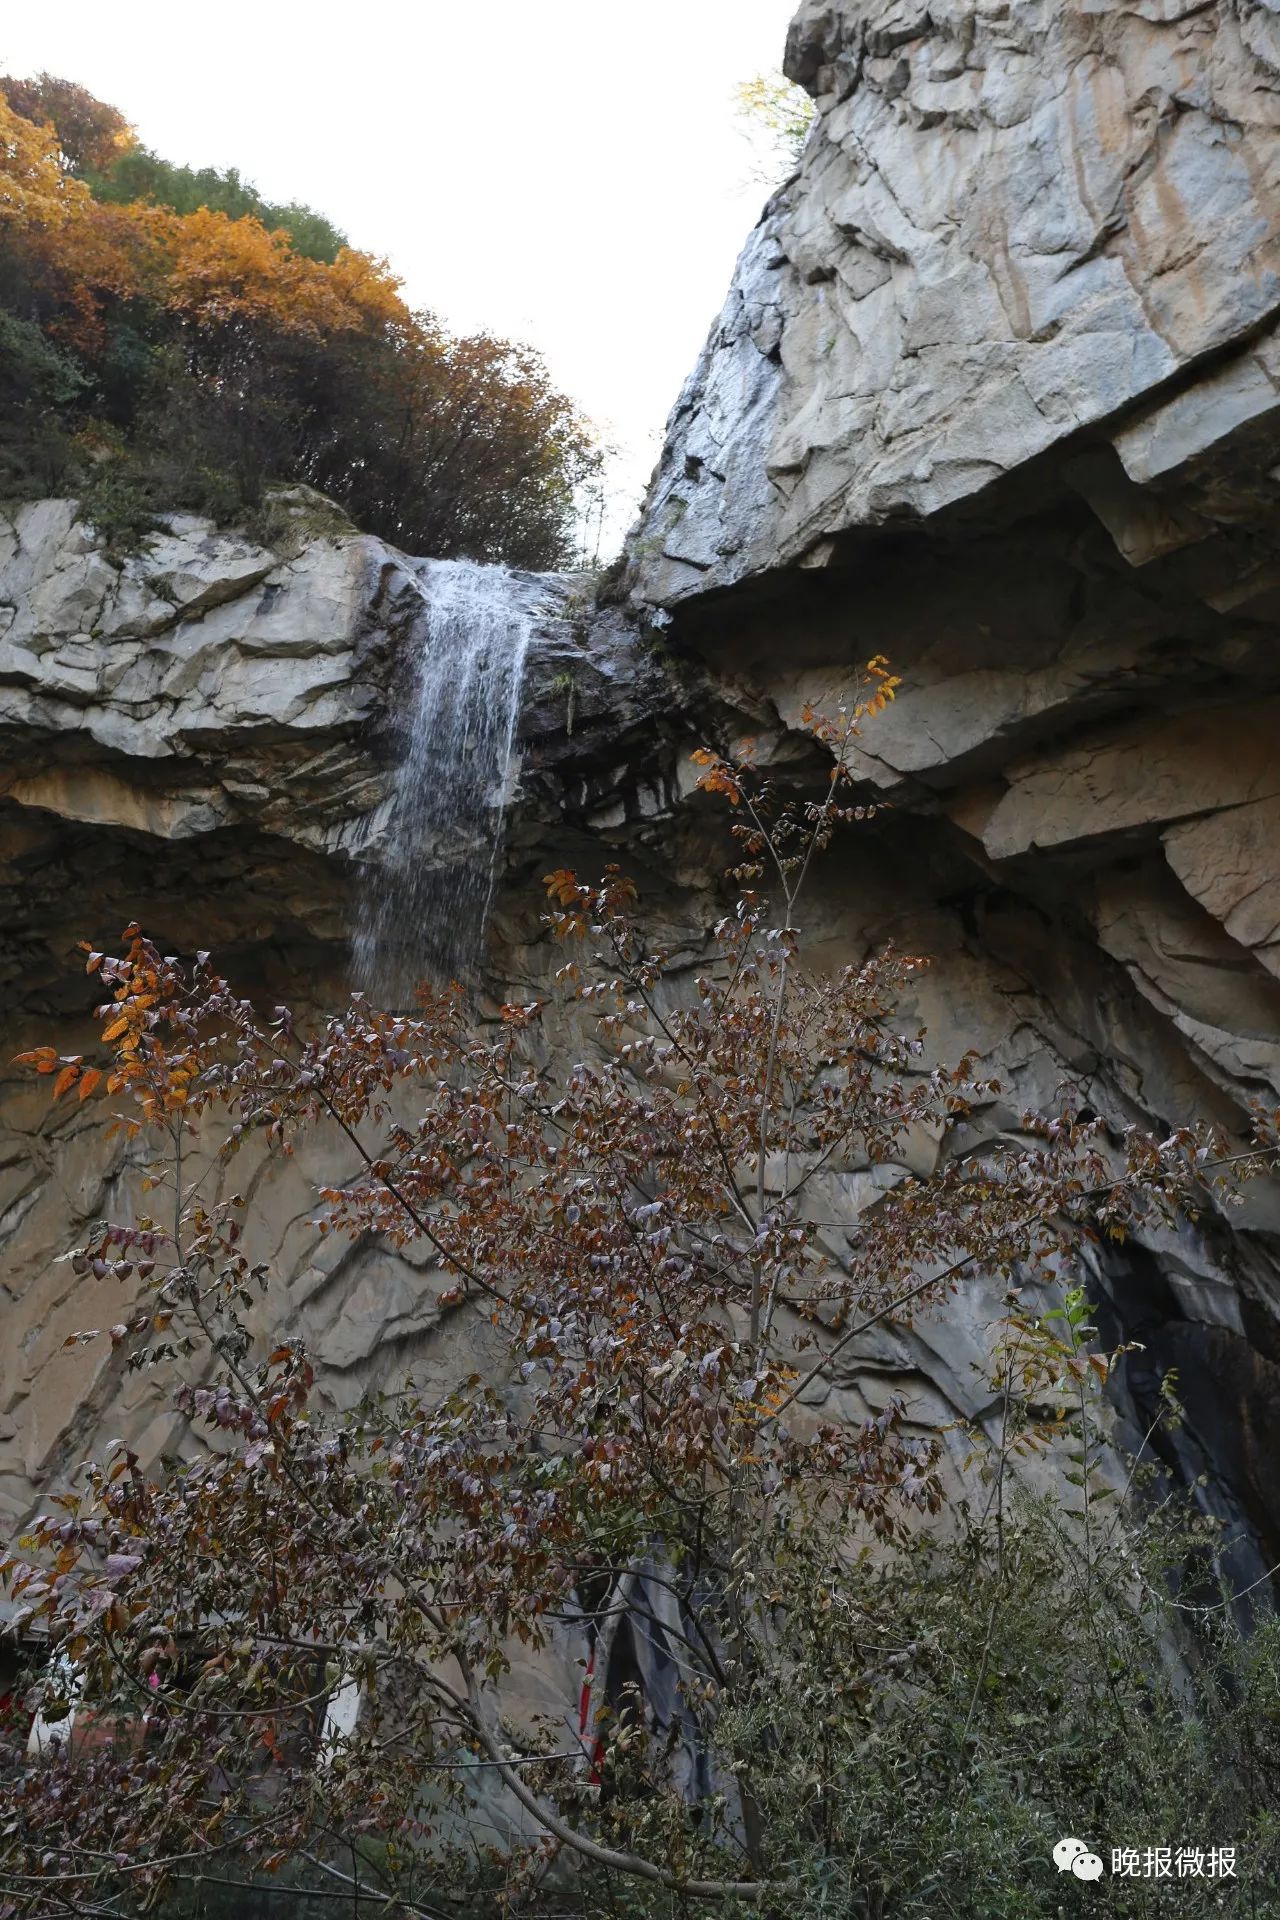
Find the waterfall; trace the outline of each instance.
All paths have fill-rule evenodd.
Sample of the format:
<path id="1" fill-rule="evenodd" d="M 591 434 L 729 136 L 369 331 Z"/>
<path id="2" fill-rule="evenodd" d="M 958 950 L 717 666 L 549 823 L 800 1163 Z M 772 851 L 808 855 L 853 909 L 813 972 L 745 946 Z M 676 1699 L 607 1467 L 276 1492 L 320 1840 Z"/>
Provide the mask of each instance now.
<path id="1" fill-rule="evenodd" d="M 369 871 L 369 886 L 354 943 L 355 976 L 372 997 L 389 1005 L 407 1004 L 419 980 L 463 978 L 474 972 L 482 954 L 485 923 L 495 880 L 529 637 L 546 590 L 540 579 L 497 566 L 452 560 L 414 562 L 414 579 L 424 606 L 414 628 L 413 684 L 400 716 L 401 752 L 385 839 Z"/>

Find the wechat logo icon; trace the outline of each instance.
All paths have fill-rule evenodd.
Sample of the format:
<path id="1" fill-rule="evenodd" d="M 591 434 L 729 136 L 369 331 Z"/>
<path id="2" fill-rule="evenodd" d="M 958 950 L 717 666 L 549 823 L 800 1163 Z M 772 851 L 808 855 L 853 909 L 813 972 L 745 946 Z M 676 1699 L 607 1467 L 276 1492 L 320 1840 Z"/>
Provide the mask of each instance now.
<path id="1" fill-rule="evenodd" d="M 1053 1859 L 1059 1872 L 1070 1871 L 1076 1878 L 1086 1881 L 1097 1881 L 1105 1870 L 1100 1856 L 1090 1850 L 1086 1844 L 1077 1838 L 1065 1837 L 1053 1847 Z"/>

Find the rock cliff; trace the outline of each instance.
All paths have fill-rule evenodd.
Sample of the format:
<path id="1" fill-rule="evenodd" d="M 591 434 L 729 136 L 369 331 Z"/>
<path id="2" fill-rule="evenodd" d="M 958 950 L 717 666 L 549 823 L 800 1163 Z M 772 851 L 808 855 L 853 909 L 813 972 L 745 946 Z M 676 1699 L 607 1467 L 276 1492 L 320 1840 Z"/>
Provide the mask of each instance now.
<path id="1" fill-rule="evenodd" d="M 1072 1085 L 1116 1127 L 1213 1115 L 1238 1132 L 1254 1099 L 1280 1102 L 1280 563 L 1273 508 L 1280 454 L 1277 243 L 1280 14 L 1253 0 L 805 0 L 788 39 L 788 65 L 821 109 L 805 155 L 747 244 L 726 307 L 680 400 L 628 560 L 622 598 L 601 609 L 572 581 L 531 655 L 521 733 L 523 765 L 490 943 L 493 986 L 539 985 L 553 964 L 539 933 L 535 880 L 548 864 L 626 860 L 654 913 L 695 951 L 720 901 L 724 846 L 709 803 L 692 793 L 691 749 L 751 732 L 782 779 L 819 771 L 800 713 L 836 694 L 856 662 L 886 652 L 906 686 L 861 743 L 860 775 L 892 808 L 829 860 L 809 904 L 809 927 L 834 961 L 889 939 L 936 957 L 918 999 L 939 1053 L 975 1046 L 1009 1091 L 984 1122 L 999 1131 Z M 78 936 L 105 942 L 134 913 L 171 944 L 212 946 L 248 985 L 319 1004 L 341 993 L 361 874 L 386 814 L 391 728 L 418 603 L 404 560 L 297 498 L 267 546 L 179 518 L 135 556 L 113 559 L 65 501 L 28 506 L 0 524 L 0 700 L 7 1058 L 19 1045 L 79 1031 L 90 996 L 68 962 Z M 1233 1526 L 1236 1568 L 1250 1578 L 1280 1557 L 1280 1485 L 1265 1437 L 1280 1408 L 1280 1209 L 1259 1185 L 1243 1210 L 1096 1257 L 1090 1280 L 1109 1332 L 1142 1342 L 1119 1417 L 1138 1432 L 1164 1369 L 1177 1367 L 1188 1417 L 1165 1456 Z M 59 1256 L 127 1179 L 127 1154 L 8 1071 L 0 1117 L 6 1342 L 0 1377 L 0 1503 L 14 1517 L 97 1436 L 126 1428 L 153 1458 L 173 1437 L 165 1411 L 98 1349 L 62 1350 L 67 1332 L 120 1317 L 112 1301 L 87 1301 Z M 323 1244 L 308 1223 L 314 1184 L 344 1171 L 333 1156 L 248 1170 L 291 1313 L 319 1359 L 324 1392 L 341 1403 L 407 1365 L 442 1380 L 485 1345 L 482 1324 L 437 1308 L 433 1277 L 383 1249 Z M 967 1292 L 943 1315 L 877 1337 L 826 1391 L 829 1411 L 859 1414 L 900 1390 L 922 1420 L 982 1417 L 990 1298 Z"/>
<path id="2" fill-rule="evenodd" d="M 68 500 L 35 502 L 0 516 L 0 823 L 5 1009 L 0 1031 L 0 1236 L 5 1340 L 0 1348 L 0 1529 L 7 1535 L 38 1495 L 109 1433 L 128 1432 L 148 1460 L 169 1447 L 177 1429 L 148 1382 L 116 1361 L 107 1342 L 67 1347 L 71 1334 L 112 1325 L 129 1309 L 127 1289 L 78 1283 L 64 1256 L 88 1223 L 140 1203 L 139 1155 L 88 1111 L 54 1110 L 12 1055 L 52 1037 L 69 1051 L 87 1043 L 93 994 L 76 942 L 111 944 L 132 915 L 172 951 L 207 946 L 248 990 L 307 1009 L 335 1006 L 351 987 L 351 939 L 390 810 L 407 673 L 426 613 L 417 568 L 378 541 L 357 535 L 330 504 L 310 495 L 276 496 L 271 546 L 177 515 L 134 553 L 114 556 Z M 509 834 L 512 862 L 539 875 L 561 838 L 589 843 L 599 826 L 634 811 L 652 822 L 668 803 L 659 743 L 672 736 L 670 678 L 620 614 L 592 617 L 581 581 L 553 581 L 547 623 L 535 632 L 522 712 L 527 792 Z M 336 1141 L 285 1165 L 251 1153 L 237 1172 L 259 1194 L 264 1248 L 285 1286 L 273 1305 L 312 1345 L 332 1404 L 392 1377 L 426 1336 L 441 1380 L 468 1370 L 485 1343 L 484 1324 L 443 1328 L 432 1283 L 408 1261 L 380 1247 L 327 1245 L 311 1224 L 316 1187 L 350 1172 Z M 521 882 L 498 921 L 536 931 L 537 899 Z"/>
<path id="3" fill-rule="evenodd" d="M 660 601 L 703 593 L 787 561 L 824 565 L 838 541 L 861 530 L 938 521 L 966 507 L 1001 515 L 985 498 L 1013 475 L 1018 508 L 1029 485 L 1065 484 L 1088 499 L 1134 565 L 1209 539 L 1245 514 L 1277 398 L 1274 323 L 1280 307 L 1280 22 L 1265 0 L 804 0 L 787 39 L 787 72 L 813 93 L 820 115 L 798 173 L 774 199 L 744 251 L 724 312 L 676 408 L 634 556 L 639 592 Z"/>

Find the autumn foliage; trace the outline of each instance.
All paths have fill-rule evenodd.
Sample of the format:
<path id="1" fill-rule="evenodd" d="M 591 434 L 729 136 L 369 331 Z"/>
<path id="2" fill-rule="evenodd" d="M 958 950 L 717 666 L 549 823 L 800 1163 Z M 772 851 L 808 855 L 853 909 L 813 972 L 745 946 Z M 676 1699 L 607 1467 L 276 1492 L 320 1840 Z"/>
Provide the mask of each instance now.
<path id="1" fill-rule="evenodd" d="M 181 211 L 153 197 L 121 202 L 114 190 L 136 152 L 124 120 L 81 89 L 47 80 L 0 86 L 0 391 L 10 492 L 82 487 L 107 524 L 186 504 L 229 515 L 254 504 L 267 480 L 304 481 L 337 498 L 365 528 L 417 550 L 549 567 L 567 558 L 577 490 L 597 465 L 589 432 L 531 352 L 487 335 L 455 340 L 427 314 L 409 310 L 387 265 L 346 246 L 316 258 L 299 243 L 317 224 L 305 209 L 282 210 L 291 224 L 272 229 L 253 213 L 200 205 Z M 240 191 L 213 195 L 235 207 L 247 202 Z M 138 184 L 163 185 L 154 165 Z"/>
<path id="2" fill-rule="evenodd" d="M 194 1875 L 354 1889 L 390 1913 L 478 1912 L 485 1904 L 598 1914 L 631 1899 L 793 1912 L 802 1878 L 817 1914 L 887 1897 L 846 1830 L 886 1703 L 961 1678 L 969 1711 L 951 1737 L 961 1767 L 1011 1683 L 978 1633 L 950 1662 L 884 1599 L 876 1558 L 905 1553 L 944 1501 L 943 1435 L 920 1429 L 891 1385 L 872 1413 L 835 1412 L 842 1366 L 876 1328 L 902 1327 L 986 1277 L 1009 1289 L 1006 1333 L 992 1355 L 1005 1410 L 996 1495 L 1013 1460 L 1084 1435 L 1074 1542 L 1099 1595 L 1088 1412 L 1113 1363 L 1094 1351 L 1079 1296 L 1046 1313 L 1082 1238 L 1122 1238 L 1149 1218 L 1204 1204 L 1228 1145 L 1187 1129 L 1159 1143 L 1068 1111 L 993 1139 L 981 1117 L 999 1091 L 972 1058 L 937 1064 L 903 1004 L 924 961 L 889 951 L 826 975 L 807 963 L 797 904 L 813 857 L 860 814 L 845 783 L 849 740 L 894 684 L 878 661 L 861 703 L 819 726 L 836 763 L 821 799 L 790 803 L 748 766 L 706 753 L 703 783 L 729 800 L 742 890 L 691 975 L 646 936 L 635 888 L 617 869 L 591 884 L 564 868 L 548 876 L 546 934 L 562 951 L 554 992 L 478 1023 L 457 992 L 424 989 L 417 1013 L 381 1013 L 361 997 L 315 1026 L 239 997 L 205 953 L 181 962 L 129 927 L 119 954 L 87 953 L 102 999 L 96 1059 L 34 1049 L 28 1066 L 156 1151 L 138 1207 L 73 1252 L 87 1307 L 108 1273 L 134 1289 L 128 1321 L 102 1331 L 135 1367 L 167 1372 L 188 1440 L 163 1474 L 121 1445 L 40 1517 L 4 1571 L 27 1640 L 57 1649 L 41 1698 L 56 1747 L 13 1774 L 0 1807 L 0 1878 L 12 1912 L 130 1914 Z M 432 1392 L 408 1383 L 343 1415 L 322 1410 L 308 1353 L 269 1313 L 277 1280 L 256 1253 L 254 1211 L 236 1191 L 237 1161 L 250 1140 L 285 1155 L 313 1128 L 342 1136 L 354 1170 L 314 1202 L 326 1234 L 418 1248 L 437 1320 L 463 1316 L 506 1360 Z M 579 1663 L 581 1695 L 540 1721 L 512 1719 L 512 1672 L 567 1650 Z M 119 1734 L 80 1751 L 55 1731 L 77 1703 Z M 319 1732 L 325 1700 L 358 1688 L 357 1723 Z M 480 1784 L 504 1795 L 504 1827 L 471 1816 Z M 1020 1565 L 1010 1525 L 992 1562 L 1007 1589 Z M 943 1142 L 931 1171 L 908 1170 L 919 1140 Z"/>

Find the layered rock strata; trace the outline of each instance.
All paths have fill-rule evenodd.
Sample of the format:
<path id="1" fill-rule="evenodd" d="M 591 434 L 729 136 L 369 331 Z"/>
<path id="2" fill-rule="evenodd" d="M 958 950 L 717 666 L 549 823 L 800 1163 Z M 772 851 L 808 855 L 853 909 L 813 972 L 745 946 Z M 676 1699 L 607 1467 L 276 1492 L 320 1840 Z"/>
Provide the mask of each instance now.
<path id="1" fill-rule="evenodd" d="M 517 797 L 489 954 L 493 991 L 544 986 L 555 962 L 539 929 L 537 879 L 551 865 L 626 861 L 653 917 L 692 958 L 723 901 L 724 827 L 694 785 L 693 748 L 750 734 L 781 780 L 822 774 L 803 709 L 832 702 L 870 654 L 885 652 L 906 683 L 895 707 L 862 735 L 859 776 L 890 808 L 827 861 L 808 904 L 808 929 L 832 962 L 890 940 L 936 958 L 914 1005 L 942 1056 L 974 1046 L 1004 1088 L 965 1141 L 973 1146 L 1075 1090 L 1116 1130 L 1211 1116 L 1241 1134 L 1253 1102 L 1280 1103 L 1280 546 L 1273 526 L 1280 425 L 1275 409 L 1278 16 L 1258 0 L 809 1 L 791 30 L 788 63 L 821 109 L 805 157 L 747 245 L 726 308 L 678 405 L 617 600 L 602 608 L 571 580 L 530 657 Z M 388 739 L 415 607 L 402 560 L 298 504 L 293 534 L 267 547 L 180 519 L 136 556 L 113 560 L 65 502 L 28 507 L 0 528 L 0 700 L 8 1045 L 79 1035 L 91 994 L 65 963 L 82 934 L 102 945 L 134 913 L 174 946 L 213 946 L 254 990 L 323 1005 L 341 994 L 360 873 L 386 814 Z M 1257 1185 L 1245 1207 L 1090 1258 L 1106 1336 L 1139 1341 L 1118 1413 L 1133 1438 L 1145 1429 L 1163 1373 L 1176 1368 L 1187 1417 L 1164 1457 L 1228 1523 L 1242 1581 L 1280 1558 L 1280 1486 L 1266 1438 L 1280 1406 L 1280 1223 L 1273 1189 Z M 80 1289 L 60 1257 L 83 1223 L 122 1204 L 127 1152 L 11 1074 L 0 1113 L 6 1345 L 0 1416 L 0 1499 L 15 1518 L 97 1438 L 127 1430 L 148 1459 L 173 1443 L 166 1410 L 99 1348 L 63 1349 L 67 1332 L 120 1318 L 121 1305 Z M 442 1381 L 486 1354 L 483 1323 L 437 1308 L 438 1277 L 387 1249 L 323 1244 L 309 1222 L 316 1183 L 347 1171 L 336 1142 L 291 1163 L 247 1168 L 285 1310 L 318 1357 L 322 1394 L 339 1404 L 406 1369 Z M 823 1389 L 825 1410 L 855 1417 L 900 1391 L 923 1425 L 990 1418 L 989 1347 L 1000 1301 L 976 1289 L 911 1327 L 880 1332 Z M 831 1173 L 825 1216 L 847 1217 L 874 1198 L 863 1167 Z"/>
<path id="2" fill-rule="evenodd" d="M 1276 409 L 1275 319 L 1280 308 L 1280 23 L 1266 0 L 804 0 L 787 38 L 787 72 L 814 94 L 819 116 L 798 172 L 773 200 L 744 250 L 724 311 L 677 405 L 632 560 L 638 593 L 658 603 L 704 593 L 791 560 L 823 565 L 834 541 L 862 529 L 936 521 L 1017 475 L 1017 501 L 1048 455 L 1055 477 L 1087 451 L 1067 481 L 1089 499 L 1135 565 L 1237 526 Z"/>
<path id="3" fill-rule="evenodd" d="M 130 1371 L 105 1337 L 81 1346 L 71 1336 L 127 1317 L 130 1285 L 78 1282 L 65 1256 L 92 1223 L 143 1206 L 141 1147 L 108 1132 L 100 1105 L 48 1107 L 48 1088 L 11 1061 L 21 1049 L 50 1041 L 69 1053 L 91 1043 L 94 994 L 77 942 L 110 948 L 133 917 L 168 951 L 208 949 L 243 990 L 308 1011 L 336 1007 L 351 988 L 350 934 L 368 904 L 392 797 L 400 715 L 426 612 L 417 569 L 383 544 L 357 535 L 325 501 L 277 497 L 272 545 L 178 515 L 129 555 L 114 555 L 68 500 L 35 502 L 0 517 L 0 962 L 6 994 L 0 1028 L 0 1528 L 7 1537 L 38 1497 L 111 1435 L 126 1435 L 149 1463 L 177 1444 L 178 1428 L 149 1378 Z M 253 1191 L 263 1254 L 281 1281 L 260 1316 L 295 1328 L 315 1352 L 326 1402 L 345 1405 L 414 1364 L 418 1377 L 449 1381 L 486 1351 L 485 1323 L 435 1308 L 446 1281 L 412 1254 L 325 1242 L 312 1222 L 317 1187 L 351 1173 L 341 1142 L 319 1138 L 286 1163 L 245 1147 L 235 1178 Z M 528 797 L 511 824 L 514 857 L 540 874 L 561 836 L 583 841 L 630 802 L 654 815 L 669 802 L 655 747 L 671 728 L 672 682 L 619 615 L 589 620 L 582 582 L 549 582 L 547 622 L 533 636 L 524 717 Z M 512 893 L 526 923 L 537 928 L 536 896 Z"/>
<path id="4" fill-rule="evenodd" d="M 819 109 L 804 156 L 746 245 L 727 302 L 676 408 L 627 566 L 631 600 L 672 646 L 746 678 L 791 733 L 807 706 L 832 702 L 865 658 L 884 651 L 907 682 L 897 706 L 864 738 L 860 772 L 895 809 L 830 912 L 832 923 L 939 953 L 930 998 L 944 1052 L 975 1038 L 1017 1096 L 1044 1105 L 1070 1083 L 1114 1124 L 1168 1125 L 1204 1112 L 1239 1130 L 1280 1092 L 1280 844 L 1280 603 L 1277 223 L 1280 219 L 1280 30 L 1265 0 L 1023 0 L 1022 5 L 805 0 L 788 36 L 787 67 Z M 1280 1306 L 1274 1197 L 1258 1189 L 1241 1215 L 1127 1254 L 1093 1279 L 1116 1327 L 1145 1344 L 1129 1373 L 1138 1425 L 1160 1371 L 1176 1366 L 1188 1400 L 1180 1470 L 1210 1473 L 1210 1498 L 1275 1562 L 1280 1491 L 1263 1437 L 1280 1406 Z"/>

